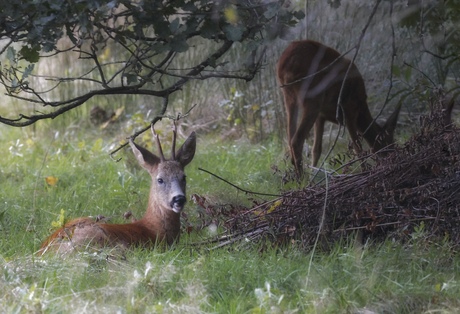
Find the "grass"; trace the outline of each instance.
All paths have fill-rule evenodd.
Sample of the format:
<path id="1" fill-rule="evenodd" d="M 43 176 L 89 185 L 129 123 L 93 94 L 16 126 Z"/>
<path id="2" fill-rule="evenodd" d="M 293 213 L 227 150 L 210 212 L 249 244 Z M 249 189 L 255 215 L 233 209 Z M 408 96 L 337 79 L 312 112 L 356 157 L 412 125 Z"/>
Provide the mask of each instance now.
<path id="1" fill-rule="evenodd" d="M 46 123 L 49 128 L 34 135 L 29 129 L 10 129 L 0 124 L 0 213 L 0 313 L 185 313 L 460 313 L 460 257 L 445 243 L 425 243 L 422 231 L 412 242 L 403 245 L 390 242 L 357 248 L 345 242 L 337 244 L 330 252 L 305 252 L 295 247 L 271 248 L 258 243 L 249 243 L 213 250 L 191 246 L 202 234 L 184 234 L 180 244 L 167 251 L 149 251 L 133 250 L 123 259 L 106 260 L 104 254 L 93 255 L 83 252 L 65 259 L 52 256 L 37 258 L 34 254 L 63 209 L 66 218 L 101 214 L 121 223 L 121 214 L 130 208 L 137 217 L 143 214 L 150 182 L 147 174 L 137 166 L 129 150 L 121 152 L 122 161 L 116 164 L 107 156 L 113 143 L 99 131 L 78 125 L 62 130 L 87 113 L 93 104 L 115 109 L 124 104 L 142 104 L 149 109 L 151 100 L 118 95 L 116 100 L 109 97 L 97 98 L 86 106 Z M 284 168 L 283 146 L 276 141 L 256 145 L 245 142 L 220 142 L 199 136 L 197 157 L 187 168 L 189 195 L 200 194 L 215 202 L 249 204 L 248 196 L 197 168 L 206 169 L 245 189 L 267 193 L 277 193 L 282 186 L 279 174 L 273 174 L 271 164 Z M 213 112 L 213 119 L 225 120 L 225 113 L 215 113 L 218 101 L 229 98 L 230 89 L 236 86 L 248 98 L 247 104 L 266 104 L 273 100 L 273 106 L 267 108 L 278 114 L 281 102 L 274 76 L 274 59 L 261 74 L 258 84 L 236 84 L 229 80 L 223 89 L 218 81 L 193 82 L 169 102 L 190 105 L 194 103 L 212 104 L 201 108 L 189 120 L 206 124 L 205 116 Z M 338 9 L 319 1 L 319 8 L 309 7 L 309 38 L 316 38 L 344 52 L 356 41 L 369 15 L 369 10 L 361 10 L 355 15 L 356 4 L 352 1 Z M 391 42 L 390 36 L 382 36 L 382 25 L 371 23 L 368 34 L 373 40 L 363 43 L 357 64 L 365 79 L 374 117 L 383 103 L 382 98 L 371 99 L 374 94 L 383 95 L 381 87 L 387 85 Z M 422 51 L 406 40 L 407 31 L 397 31 L 399 60 L 407 59 L 421 65 L 419 74 L 428 73 L 414 51 Z M 403 87 L 418 79 L 414 73 L 401 87 L 417 91 L 422 83 Z M 283 42 L 272 48 L 273 59 L 277 57 L 287 43 Z M 265 127 L 275 134 L 279 124 L 271 119 Z M 187 211 L 191 217 L 198 209 L 189 201 Z M 412 99 L 407 97 L 412 116 L 417 116 Z M 424 92 L 414 96 L 422 98 L 431 93 Z M 340 151 L 344 151 L 348 141 L 344 141 Z M 418 124 L 406 117 L 412 127 Z M 381 19 L 382 24 L 392 19 Z M 9 98 L 2 103 L 10 104 Z"/>
<path id="2" fill-rule="evenodd" d="M 0 148 L 4 153 L 0 163 L 0 266 L 0 309 L 2 313 L 23 313 L 34 312 L 57 313 L 113 312 L 130 313 L 362 313 L 366 310 L 376 313 L 408 313 L 433 312 L 452 313 L 460 311 L 460 257 L 445 243 L 425 243 L 421 232 L 413 241 L 404 245 L 390 242 L 370 245 L 360 248 L 345 242 L 336 244 L 330 252 L 305 252 L 295 246 L 279 248 L 257 243 L 248 243 L 212 250 L 191 245 L 200 235 L 193 233 L 183 235 L 181 242 L 170 250 L 145 251 L 134 249 L 124 257 L 106 260 L 105 255 L 82 252 L 64 259 L 54 256 L 39 258 L 33 254 L 52 228 L 52 221 L 58 221 L 61 208 L 67 218 L 101 214 L 118 222 L 128 208 L 140 217 L 145 207 L 150 178 L 135 163 L 129 150 L 121 152 L 124 161 L 116 163 L 107 156 L 111 143 L 97 132 L 88 132 L 84 141 L 82 135 L 42 131 L 40 138 L 20 129 L 10 129 L 0 126 Z M 204 168 L 246 189 L 268 193 L 277 193 L 282 186 L 279 176 L 271 171 L 271 164 L 283 165 L 283 147 L 275 142 L 255 145 L 247 143 L 217 143 L 199 136 L 196 159 L 187 168 L 189 195 L 196 193 L 223 203 L 248 202 L 246 195 L 198 169 Z M 186 209 L 191 217 L 197 209 L 190 201 Z"/>

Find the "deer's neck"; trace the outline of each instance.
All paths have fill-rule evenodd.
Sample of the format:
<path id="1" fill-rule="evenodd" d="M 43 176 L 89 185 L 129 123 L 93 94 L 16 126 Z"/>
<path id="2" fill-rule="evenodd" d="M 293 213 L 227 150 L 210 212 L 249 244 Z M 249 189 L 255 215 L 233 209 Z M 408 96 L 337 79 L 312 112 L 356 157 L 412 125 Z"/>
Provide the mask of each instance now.
<path id="1" fill-rule="evenodd" d="M 158 207 L 153 204 L 149 204 L 146 212 L 140 220 L 135 223 L 137 223 L 144 226 L 150 231 L 157 242 L 165 242 L 170 245 L 179 239 L 180 229 L 180 214 L 175 213 L 171 209 L 167 208 Z"/>

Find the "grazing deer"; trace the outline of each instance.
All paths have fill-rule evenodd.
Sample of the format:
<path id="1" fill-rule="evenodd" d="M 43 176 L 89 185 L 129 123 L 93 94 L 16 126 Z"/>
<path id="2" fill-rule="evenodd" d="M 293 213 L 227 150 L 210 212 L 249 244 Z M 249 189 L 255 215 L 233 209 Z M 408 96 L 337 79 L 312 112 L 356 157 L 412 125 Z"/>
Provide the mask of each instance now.
<path id="1" fill-rule="evenodd" d="M 287 114 L 287 129 L 291 160 L 296 170 L 298 176 L 302 176 L 302 152 L 304 143 L 310 130 L 314 126 L 314 140 L 312 156 L 312 166 L 316 166 L 320 157 L 322 149 L 322 138 L 325 120 L 347 126 L 355 151 L 360 152 L 361 150 L 358 134 L 362 135 L 374 153 L 393 143 L 393 135 L 400 108 L 400 104 L 382 127 L 373 120 L 368 107 L 365 86 L 362 76 L 354 63 L 343 57 L 335 50 L 320 43 L 311 40 L 293 41 L 284 51 L 277 64 L 277 74 L 284 96 L 284 102 Z"/>
<path id="2" fill-rule="evenodd" d="M 150 174 L 152 180 L 147 209 L 143 217 L 135 222 L 123 224 L 113 224 L 97 222 L 89 218 L 78 218 L 67 223 L 44 241 L 39 252 L 40 255 L 48 251 L 54 251 L 60 253 L 67 253 L 79 248 L 83 248 L 87 246 L 94 246 L 98 247 L 109 246 L 114 247 L 118 246 L 125 247 L 136 246 L 151 247 L 159 243 L 170 245 L 179 239 L 180 229 L 180 214 L 184 207 L 185 201 L 186 177 L 184 173 L 185 166 L 191 162 L 194 156 L 196 147 L 196 137 L 194 131 L 188 138 L 177 152 L 175 151 L 176 131 L 173 131 L 172 160 L 165 160 L 159 138 L 152 127 L 152 132 L 156 140 L 160 157 L 137 145 L 131 139 L 129 143 L 139 164 Z"/>

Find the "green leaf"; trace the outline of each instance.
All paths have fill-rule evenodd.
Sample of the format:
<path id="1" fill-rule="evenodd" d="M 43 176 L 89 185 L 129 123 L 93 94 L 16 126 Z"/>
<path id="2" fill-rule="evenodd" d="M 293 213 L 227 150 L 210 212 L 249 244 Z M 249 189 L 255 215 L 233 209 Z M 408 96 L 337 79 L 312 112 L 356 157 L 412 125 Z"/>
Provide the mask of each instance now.
<path id="1" fill-rule="evenodd" d="M 228 24 L 223 27 L 223 29 L 227 38 L 232 41 L 238 42 L 239 41 L 242 39 L 242 35 L 244 30 L 243 26 L 238 25 L 234 25 Z"/>
<path id="2" fill-rule="evenodd" d="M 164 43 L 160 42 L 162 43 L 156 43 L 151 45 L 150 48 L 157 53 L 163 53 L 169 51 L 171 48 L 169 43 Z"/>
<path id="3" fill-rule="evenodd" d="M 24 72 L 22 78 L 22 79 L 26 79 L 32 72 L 34 68 L 34 64 L 29 64 L 24 70 Z"/>
<path id="4" fill-rule="evenodd" d="M 127 85 L 134 85 L 138 83 L 138 76 L 135 74 L 126 74 L 125 76 Z"/>
<path id="5" fill-rule="evenodd" d="M 176 33 L 180 26 L 180 22 L 179 18 L 177 18 L 173 20 L 169 25 L 169 27 L 171 31 L 172 34 Z"/>
<path id="6" fill-rule="evenodd" d="M 103 146 L 103 142 L 102 138 L 98 138 L 94 143 L 92 148 L 92 152 L 96 153 L 102 151 Z"/>
<path id="7" fill-rule="evenodd" d="M 185 3 L 182 8 L 185 11 L 193 12 L 197 10 L 197 8 L 195 4 L 194 5 L 193 1 L 192 1 Z"/>
<path id="8" fill-rule="evenodd" d="M 219 29 L 218 29 L 217 25 L 210 20 L 205 20 L 200 30 L 201 36 L 204 38 L 210 39 L 215 37 Z"/>
<path id="9" fill-rule="evenodd" d="M 25 60 L 29 62 L 34 63 L 38 62 L 39 58 L 39 48 L 37 47 L 31 48 L 27 46 L 23 46 L 20 51 L 19 53 L 22 57 Z"/>
<path id="10" fill-rule="evenodd" d="M 185 39 L 181 40 L 176 40 L 171 42 L 170 45 L 171 49 L 176 52 L 184 52 L 188 50 L 189 48 L 189 46 Z"/>
<path id="11" fill-rule="evenodd" d="M 265 18 L 270 19 L 274 17 L 278 12 L 280 10 L 280 6 L 281 4 L 277 2 L 272 2 L 267 5 L 266 10 L 264 13 Z"/>
<path id="12" fill-rule="evenodd" d="M 168 22 L 164 20 L 158 20 L 153 22 L 153 26 L 156 34 L 158 35 L 156 36 L 163 38 L 167 38 L 171 35 L 171 31 L 169 26 L 169 22 Z M 138 25 L 138 26 L 142 31 L 142 25 Z"/>
<path id="13" fill-rule="evenodd" d="M 9 63 L 16 63 L 16 50 L 12 47 L 8 47 L 6 55 L 7 59 L 11 62 Z"/>
<path id="14" fill-rule="evenodd" d="M 300 11 L 297 11 L 293 12 L 293 14 L 296 19 L 301 20 L 305 18 L 305 14 L 304 12 L 299 10 Z"/>
<path id="15" fill-rule="evenodd" d="M 42 50 L 45 52 L 49 52 L 53 51 L 56 47 L 54 42 L 53 42 L 47 41 L 49 42 L 44 42 L 42 45 Z"/>

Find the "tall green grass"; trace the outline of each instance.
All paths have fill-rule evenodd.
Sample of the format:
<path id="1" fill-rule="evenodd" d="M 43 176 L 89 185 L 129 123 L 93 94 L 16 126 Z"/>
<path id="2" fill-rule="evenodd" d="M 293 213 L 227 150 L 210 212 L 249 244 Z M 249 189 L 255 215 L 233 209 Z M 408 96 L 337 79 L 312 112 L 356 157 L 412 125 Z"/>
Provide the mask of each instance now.
<path id="1" fill-rule="evenodd" d="M 1 149 L 6 153 L 0 162 L 1 175 L 0 208 L 3 237 L 3 254 L 10 255 L 17 253 L 32 253 L 52 228 L 52 222 L 58 221 L 62 209 L 67 220 L 73 217 L 103 215 L 115 221 L 119 221 L 125 211 L 130 210 L 139 218 L 145 210 L 151 178 L 136 163 L 129 148 L 121 151 L 116 157 L 123 159 L 118 163 L 109 157 L 109 152 L 115 147 L 110 136 L 104 137 L 99 133 L 85 130 L 86 138 L 81 133 L 68 131 L 60 132 L 51 129 L 34 134 L 21 129 L 10 129 L 2 127 Z M 240 143 L 236 145 L 217 143 L 199 137 L 196 158 L 187 170 L 188 180 L 188 194 L 204 195 L 220 203 L 232 202 L 238 199 L 245 203 L 246 197 L 238 190 L 230 188 L 228 184 L 200 170 L 202 168 L 216 174 L 245 189 L 269 193 L 278 193 L 276 175 L 271 175 L 270 166 L 275 163 L 281 147 L 276 143 L 255 146 L 248 143 Z M 9 237 L 17 240 L 19 236 L 20 242 L 6 241 Z M 50 184 L 46 179 L 51 179 L 57 182 Z"/>
<path id="2" fill-rule="evenodd" d="M 433 247 L 427 250 L 405 248 L 389 243 L 362 250 L 337 246 L 330 254 L 316 253 L 310 265 L 310 254 L 293 249 L 260 251 L 257 245 L 248 250 L 223 249 L 212 251 L 191 249 L 184 243 L 166 252 L 132 250 L 126 260 L 115 260 L 107 261 L 97 256 L 78 254 L 69 259 L 50 257 L 34 260 L 29 257 L 17 258 L 3 264 L 1 287 L 3 297 L 0 303 L 3 312 L 43 312 L 52 313 L 65 312 L 78 313 L 85 312 L 160 313 L 180 312 L 195 313 L 340 313 L 362 313 L 366 310 L 375 313 L 418 313 L 429 312 L 456 313 L 460 308 L 458 297 L 460 286 L 458 279 L 459 264 L 447 247 Z"/>
<path id="3" fill-rule="evenodd" d="M 122 223 L 122 214 L 129 209 L 137 216 L 143 215 L 150 183 L 150 177 L 136 165 L 128 148 L 116 157 L 123 157 L 122 162 L 114 162 L 107 154 L 112 148 L 111 138 L 86 129 L 84 138 L 80 132 L 70 134 L 48 130 L 38 136 L 26 130 L 0 127 L 0 148 L 4 153 L 0 161 L 0 229 L 1 237 L 0 266 L 0 311 L 6 313 L 25 313 L 34 312 L 57 313 L 107 312 L 136 313 L 332 313 L 342 312 L 407 313 L 433 312 L 454 313 L 460 311 L 460 259 L 447 243 L 425 243 L 422 232 L 410 243 L 403 245 L 392 242 L 355 247 L 346 241 L 337 244 L 328 252 L 305 252 L 295 246 L 280 248 L 260 243 L 237 244 L 219 249 L 194 245 L 196 239 L 204 236 L 194 229 L 191 234 L 184 233 L 180 243 L 169 250 L 146 251 L 133 249 L 120 256 L 107 249 L 98 254 L 81 252 L 66 258 L 50 255 L 41 258 L 34 255 L 41 242 L 50 232 L 62 209 L 67 218 L 100 214 Z M 276 141 L 256 145 L 245 142 L 231 143 L 219 142 L 199 136 L 196 158 L 187 168 L 189 195 L 196 193 L 216 202 L 229 203 L 246 203 L 248 196 L 197 168 L 204 168 L 245 189 L 276 194 L 282 186 L 279 176 L 271 171 L 271 166 L 284 164 L 284 149 Z M 198 209 L 189 201 L 186 212 L 191 216 Z M 59 179 L 54 186 L 46 183 L 47 176 Z"/>

